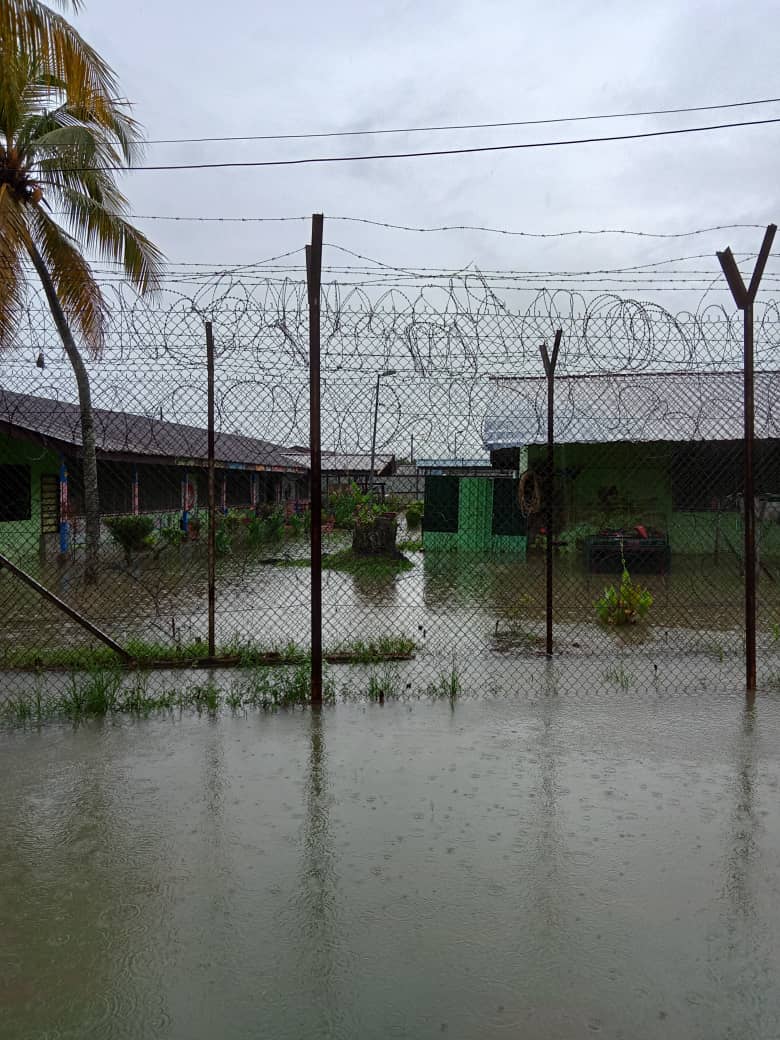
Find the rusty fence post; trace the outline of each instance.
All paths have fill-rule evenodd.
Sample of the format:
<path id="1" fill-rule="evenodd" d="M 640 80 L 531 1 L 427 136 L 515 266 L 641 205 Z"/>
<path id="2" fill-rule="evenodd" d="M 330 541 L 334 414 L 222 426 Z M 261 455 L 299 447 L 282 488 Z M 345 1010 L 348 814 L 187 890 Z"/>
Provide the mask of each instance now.
<path id="1" fill-rule="evenodd" d="M 756 596 L 757 568 L 755 531 L 756 525 L 754 468 L 755 413 L 754 396 L 754 303 L 777 228 L 773 223 L 766 230 L 749 286 L 746 288 L 730 247 L 716 254 L 738 309 L 743 310 L 744 334 L 743 383 L 743 483 L 745 607 L 746 690 L 749 698 L 755 693 L 757 682 L 756 655 Z"/>
<path id="2" fill-rule="evenodd" d="M 309 314 L 310 442 L 310 540 L 311 562 L 311 706 L 321 706 L 322 702 L 322 512 L 320 366 L 320 311 L 323 221 L 323 214 L 312 214 L 311 244 L 306 246 L 306 266 Z"/>
<path id="3" fill-rule="evenodd" d="M 207 366 L 207 455 L 208 471 L 207 475 L 208 491 L 208 565 L 208 656 L 213 659 L 216 652 L 215 638 L 216 610 L 216 508 L 215 485 L 215 399 L 214 376 L 214 346 L 212 322 L 206 322 Z"/>
<path id="4" fill-rule="evenodd" d="M 547 379 L 547 447 L 545 485 L 546 566 L 546 656 L 553 657 L 553 583 L 554 579 L 553 568 L 553 506 L 554 484 L 554 376 L 562 335 L 562 329 L 558 329 L 555 334 L 552 355 L 549 355 L 546 344 L 539 346 Z"/>

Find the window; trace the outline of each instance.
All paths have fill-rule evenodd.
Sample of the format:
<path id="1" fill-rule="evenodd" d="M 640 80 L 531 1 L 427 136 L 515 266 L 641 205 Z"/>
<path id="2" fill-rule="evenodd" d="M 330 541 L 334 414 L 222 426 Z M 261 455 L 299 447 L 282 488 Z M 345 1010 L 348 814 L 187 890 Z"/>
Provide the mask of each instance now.
<path id="1" fill-rule="evenodd" d="M 425 532 L 457 532 L 458 526 L 459 493 L 460 485 L 459 478 L 452 476 L 427 476 L 425 484 L 424 522 Z"/>
<path id="2" fill-rule="evenodd" d="M 0 522 L 27 520 L 31 518 L 31 471 L 29 465 L 0 465 Z"/>
<path id="3" fill-rule="evenodd" d="M 497 535 L 504 535 L 517 536 L 526 534 L 527 527 L 525 518 L 520 511 L 517 492 L 519 481 L 511 478 L 496 478 L 493 483 L 492 534 Z"/>
<path id="4" fill-rule="evenodd" d="M 672 450 L 671 475 L 673 509 L 683 511 L 701 511 L 734 508 L 734 496 L 742 492 L 743 484 L 743 445 L 741 441 L 722 441 L 718 442 L 693 442 L 674 445 Z M 755 441 L 755 480 L 756 494 L 780 495 L 780 441 L 774 440 Z"/>

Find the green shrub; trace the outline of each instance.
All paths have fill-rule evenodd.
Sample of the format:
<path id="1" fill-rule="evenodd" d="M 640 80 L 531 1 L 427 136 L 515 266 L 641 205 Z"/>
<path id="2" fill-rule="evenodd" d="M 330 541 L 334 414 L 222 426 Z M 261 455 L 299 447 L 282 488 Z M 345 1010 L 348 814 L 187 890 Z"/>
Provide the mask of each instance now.
<path id="1" fill-rule="evenodd" d="M 185 539 L 185 533 L 180 526 L 169 525 L 161 528 L 159 534 L 163 546 L 172 547 L 181 545 Z"/>
<path id="2" fill-rule="evenodd" d="M 382 511 L 382 507 L 375 501 L 372 495 L 362 492 L 354 482 L 347 488 L 340 488 L 330 494 L 327 505 L 328 511 L 332 514 L 336 528 L 352 529 L 356 522 L 363 523 L 370 523 L 378 513 Z"/>
<path id="3" fill-rule="evenodd" d="M 267 537 L 271 540 L 277 540 L 281 538 L 284 532 L 285 522 L 284 511 L 280 508 L 276 508 L 270 514 L 265 521 L 265 529 Z"/>
<path id="4" fill-rule="evenodd" d="M 601 621 L 606 624 L 622 625 L 635 623 L 646 615 L 654 600 L 649 591 L 638 583 L 633 582 L 624 562 L 620 587 L 613 585 L 605 588 L 603 596 L 596 601 L 596 610 Z"/>
<path id="5" fill-rule="evenodd" d="M 408 528 L 416 528 L 420 527 L 423 517 L 424 503 L 420 501 L 412 501 L 407 507 L 405 513 L 406 520 Z"/>
<path id="6" fill-rule="evenodd" d="M 227 517 L 224 517 L 219 524 L 215 533 L 215 547 L 217 552 L 224 555 L 232 553 L 232 541 L 231 530 L 234 525 L 229 521 Z"/>
<path id="7" fill-rule="evenodd" d="M 305 525 L 305 520 L 303 516 L 293 513 L 288 520 L 288 524 L 291 536 L 296 538 L 301 536 L 304 531 Z"/>
<path id="8" fill-rule="evenodd" d="M 155 523 L 153 517 L 146 515 L 131 515 L 108 518 L 104 521 L 115 543 L 123 549 L 128 564 L 134 553 L 154 545 L 154 533 Z"/>

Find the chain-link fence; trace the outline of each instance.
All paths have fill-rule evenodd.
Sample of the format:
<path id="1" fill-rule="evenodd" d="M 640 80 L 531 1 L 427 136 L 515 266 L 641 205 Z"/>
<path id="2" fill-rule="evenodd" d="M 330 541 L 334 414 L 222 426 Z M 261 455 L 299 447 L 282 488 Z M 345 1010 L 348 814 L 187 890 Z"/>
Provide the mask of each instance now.
<path id="1" fill-rule="evenodd" d="M 12 713 L 41 698 L 134 697 L 138 704 L 172 703 L 185 687 L 196 697 L 228 696 L 231 704 L 296 702 L 308 696 L 311 497 L 322 496 L 325 695 L 383 698 L 418 693 L 440 696 L 543 690 L 551 682 L 679 689 L 705 684 L 742 684 L 745 671 L 741 324 L 722 310 L 681 316 L 616 298 L 536 297 L 528 308 L 511 310 L 483 283 L 375 297 L 331 286 L 322 294 L 322 487 L 310 482 L 306 290 L 295 283 L 226 286 L 149 305 L 117 297 L 104 357 L 88 364 L 93 410 L 87 411 L 39 305 L 30 306 L 19 352 L 2 359 L 0 401 L 0 553 L 11 566 L 0 567 L 0 699 Z M 777 315 L 771 304 L 757 314 L 755 482 L 757 527 L 759 683 L 780 682 L 780 441 L 775 414 Z M 563 335 L 556 373 L 551 480 L 547 452 L 547 383 L 539 350 L 559 326 Z M 215 327 L 214 510 L 209 510 L 206 319 Z M 215 524 L 215 657 L 209 655 L 209 515 Z M 548 538 L 553 546 L 552 659 L 546 653 Z M 90 460 L 90 422 L 96 450 Z"/>

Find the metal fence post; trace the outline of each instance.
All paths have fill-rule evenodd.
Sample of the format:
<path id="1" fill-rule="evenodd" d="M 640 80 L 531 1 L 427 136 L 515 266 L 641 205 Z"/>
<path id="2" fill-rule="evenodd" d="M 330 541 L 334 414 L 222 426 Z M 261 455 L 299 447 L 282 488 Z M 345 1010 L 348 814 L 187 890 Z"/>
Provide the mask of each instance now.
<path id="1" fill-rule="evenodd" d="M 546 514 L 545 518 L 546 534 L 546 656 L 553 657 L 553 554 L 554 550 L 553 539 L 554 449 L 554 377 L 562 334 L 562 330 L 558 329 L 555 334 L 551 358 L 548 353 L 546 343 L 539 346 L 547 379 L 547 446 L 545 486 Z"/>
<path id="2" fill-rule="evenodd" d="M 208 656 L 213 659 L 215 655 L 216 563 L 216 519 L 215 496 L 215 398 L 214 375 L 214 347 L 212 323 L 206 321 L 207 367 L 207 439 L 208 487 Z"/>
<path id="3" fill-rule="evenodd" d="M 320 362 L 320 307 L 323 223 L 323 214 L 312 214 L 311 244 L 306 246 L 306 263 L 309 315 L 310 481 L 311 614 L 311 704 L 320 707 L 322 703 L 322 502 L 321 449 Z"/>
<path id="4" fill-rule="evenodd" d="M 743 407 L 743 484 L 745 603 L 746 690 L 749 696 L 755 692 L 757 683 L 756 654 L 756 592 L 757 570 L 755 528 L 756 523 L 754 471 L 754 353 L 753 306 L 777 228 L 773 223 L 767 227 L 749 286 L 746 288 L 730 248 L 716 254 L 737 307 L 743 311 L 744 327 L 744 351 L 743 364 L 744 384 Z"/>

